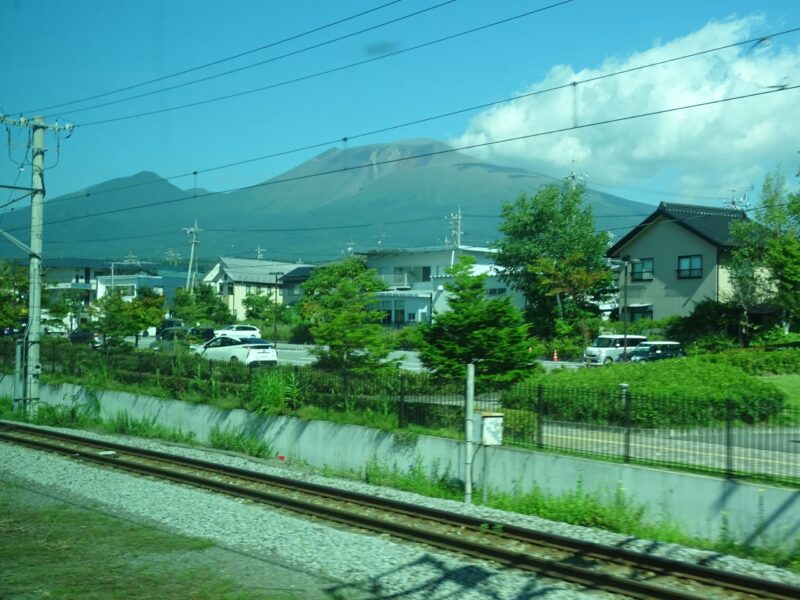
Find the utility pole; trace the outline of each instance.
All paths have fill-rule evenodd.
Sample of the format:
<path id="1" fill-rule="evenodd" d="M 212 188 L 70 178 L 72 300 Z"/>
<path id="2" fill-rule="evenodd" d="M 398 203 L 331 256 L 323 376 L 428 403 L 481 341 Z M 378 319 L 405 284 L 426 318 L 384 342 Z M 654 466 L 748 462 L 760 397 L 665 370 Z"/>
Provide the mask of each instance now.
<path id="1" fill-rule="evenodd" d="M 39 399 L 39 379 L 41 372 L 40 350 L 41 330 L 41 270 L 43 239 L 44 163 L 45 143 L 45 130 L 59 131 L 63 130 L 72 131 L 73 125 L 46 124 L 43 116 L 36 116 L 32 120 L 24 117 L 12 119 L 0 114 L 0 123 L 8 125 L 31 128 L 32 132 L 32 145 L 31 219 L 29 257 L 29 283 L 28 320 L 25 332 L 25 375 L 23 409 L 27 411 L 29 405 Z"/>
<path id="2" fill-rule="evenodd" d="M 200 243 L 197 239 L 198 233 L 204 231 L 198 228 L 196 219 L 193 227 L 184 228 L 184 231 L 191 236 L 191 247 L 188 271 L 187 270 L 186 290 L 193 291 L 195 284 L 193 273 L 193 264 L 196 259 L 195 255 L 196 251 L 196 246 Z"/>

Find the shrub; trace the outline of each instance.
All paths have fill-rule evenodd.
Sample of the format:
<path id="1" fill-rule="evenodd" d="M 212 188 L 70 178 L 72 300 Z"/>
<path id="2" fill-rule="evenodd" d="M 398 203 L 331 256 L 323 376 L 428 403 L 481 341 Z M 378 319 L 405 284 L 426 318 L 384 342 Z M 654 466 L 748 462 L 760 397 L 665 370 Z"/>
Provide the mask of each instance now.
<path id="1" fill-rule="evenodd" d="M 626 419 L 620 398 L 620 383 L 627 383 L 631 402 L 630 424 L 636 428 L 707 426 L 726 420 L 730 401 L 734 418 L 747 423 L 761 422 L 781 412 L 785 398 L 783 392 L 770 383 L 762 381 L 729 364 L 713 363 L 697 357 L 642 364 L 629 364 L 593 369 L 563 370 L 555 374 L 534 376 L 503 394 L 501 401 L 504 407 L 540 411 L 550 418 L 571 421 L 583 421 L 606 425 L 622 425 Z"/>

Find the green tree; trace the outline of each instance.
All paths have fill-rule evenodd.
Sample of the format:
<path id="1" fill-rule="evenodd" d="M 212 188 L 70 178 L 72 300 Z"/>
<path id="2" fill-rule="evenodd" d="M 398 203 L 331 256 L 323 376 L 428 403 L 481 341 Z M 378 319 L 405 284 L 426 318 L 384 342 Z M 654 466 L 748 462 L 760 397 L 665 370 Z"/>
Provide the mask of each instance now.
<path id="1" fill-rule="evenodd" d="M 26 316 L 28 311 L 29 268 L 18 263 L 9 263 L 0 259 L 0 327 L 19 327 Z"/>
<path id="2" fill-rule="evenodd" d="M 43 320 L 44 325 L 50 325 L 57 326 L 69 317 L 69 328 L 74 329 L 80 321 L 80 317 L 87 302 L 88 291 L 84 290 L 71 289 L 60 292 L 54 299 L 43 295 L 43 299 L 48 298 L 45 308 L 47 309 L 48 318 Z"/>
<path id="3" fill-rule="evenodd" d="M 754 212 L 754 220 L 738 224 L 733 231 L 734 238 L 741 247 L 733 252 L 731 261 L 733 278 L 739 299 L 746 311 L 749 304 L 762 304 L 769 301 L 774 302 L 779 307 L 785 327 L 796 326 L 800 315 L 800 193 L 789 193 L 784 175 L 779 168 L 765 177 L 759 205 Z"/>
<path id="4" fill-rule="evenodd" d="M 472 267 L 475 261 L 473 257 L 463 256 L 455 265 L 446 271 L 453 279 L 444 285 L 448 293 L 449 311 L 437 313 L 434 323 L 421 325 L 420 357 L 422 364 L 438 375 L 448 378 L 461 379 L 465 376 L 467 363 L 475 364 L 476 382 L 494 386 L 510 385 L 528 375 L 536 361 L 530 351 L 531 343 L 528 336 L 528 327 L 520 310 L 513 306 L 508 298 L 487 298 L 485 285 L 487 274 L 472 275 Z"/>
<path id="5" fill-rule="evenodd" d="M 100 328 L 104 335 L 108 337 L 117 338 L 136 335 L 140 330 L 137 323 L 132 317 L 129 305 L 130 304 L 123 299 L 121 291 L 116 290 L 100 298 L 96 305 L 99 314 L 98 323 Z"/>
<path id="6" fill-rule="evenodd" d="M 300 312 L 311 324 L 310 330 L 317 346 L 313 351 L 322 367 L 340 370 L 355 370 L 374 369 L 384 365 L 390 349 L 380 323 L 384 314 L 375 308 L 375 293 L 385 289 L 385 285 L 374 270 L 368 270 L 362 260 L 354 257 L 314 270 L 307 281 L 303 283 L 304 296 L 300 304 Z"/>
<path id="7" fill-rule="evenodd" d="M 496 263 L 502 270 L 502 279 L 524 294 L 527 303 L 526 316 L 535 335 L 548 339 L 560 334 L 596 311 L 593 301 L 608 293 L 611 285 L 611 274 L 604 258 L 608 240 L 604 233 L 595 232 L 593 216 L 589 207 L 582 207 L 585 188 L 565 183 L 560 187 L 553 185 L 543 188 L 534 197 L 520 196 L 514 203 L 506 203 L 502 208 L 500 230 L 504 237 L 494 245 L 499 250 Z"/>
<path id="8" fill-rule="evenodd" d="M 233 322 L 234 318 L 230 310 L 220 297 L 216 294 L 210 285 L 200 285 L 195 288 L 193 292 L 178 288 L 170 306 L 170 311 L 174 316 L 191 324 L 202 323 L 210 323 L 216 325 L 226 325 Z"/>
<path id="9" fill-rule="evenodd" d="M 163 296 L 158 294 L 149 287 L 143 287 L 138 289 L 136 297 L 129 303 L 128 309 L 131 320 L 137 325 L 136 334 L 136 344 L 138 348 L 139 333 L 151 327 L 157 326 L 164 317 L 165 309 L 165 300 Z"/>

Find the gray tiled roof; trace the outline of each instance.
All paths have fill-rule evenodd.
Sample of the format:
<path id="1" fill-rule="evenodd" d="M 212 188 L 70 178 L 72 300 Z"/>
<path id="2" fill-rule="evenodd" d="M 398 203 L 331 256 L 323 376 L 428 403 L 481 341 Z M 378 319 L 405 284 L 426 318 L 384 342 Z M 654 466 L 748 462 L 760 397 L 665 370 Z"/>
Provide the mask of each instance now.
<path id="1" fill-rule="evenodd" d="M 308 267 L 312 265 L 264 260 L 249 259 L 226 257 L 221 257 L 219 261 L 223 269 L 229 278 L 237 282 L 260 283 L 274 283 L 277 272 L 279 281 L 282 276 L 302 267 Z"/>
<path id="2" fill-rule="evenodd" d="M 735 245 L 731 238 L 731 223 L 749 219 L 744 211 L 738 209 L 713 207 L 661 202 L 655 211 L 609 249 L 606 255 L 615 257 L 626 244 L 641 233 L 661 216 L 678 224 L 717 247 L 724 248 Z"/>

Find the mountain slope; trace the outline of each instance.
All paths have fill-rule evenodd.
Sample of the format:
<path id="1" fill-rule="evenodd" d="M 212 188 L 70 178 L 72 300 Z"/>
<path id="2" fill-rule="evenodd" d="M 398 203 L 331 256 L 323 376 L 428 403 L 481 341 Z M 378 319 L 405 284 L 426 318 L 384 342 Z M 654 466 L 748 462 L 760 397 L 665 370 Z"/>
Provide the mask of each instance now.
<path id="1" fill-rule="evenodd" d="M 131 251 L 143 259 L 160 260 L 169 248 L 188 256 L 188 238 L 183 230 L 197 220 L 201 239 L 200 255 L 207 259 L 226 254 L 254 258 L 257 245 L 268 259 L 315 261 L 334 259 L 348 246 L 360 251 L 381 245 L 395 247 L 443 244 L 451 231 L 446 217 L 460 210 L 462 215 L 463 244 L 486 245 L 496 239 L 501 205 L 524 193 L 531 194 L 554 180 L 525 170 L 489 164 L 449 149 L 444 143 L 433 140 L 419 139 L 400 142 L 328 150 L 279 176 L 250 187 L 223 194 L 194 189 L 185 191 L 149 172 L 113 180 L 45 202 L 45 258 L 68 257 L 117 259 Z M 587 201 L 592 207 L 599 229 L 619 229 L 619 233 L 641 221 L 654 207 L 588 189 Z M 5 215 L 1 226 L 20 239 L 27 239 L 30 214 L 27 209 Z M 0 255 L 22 258 L 21 252 L 9 244 L 0 244 Z"/>

